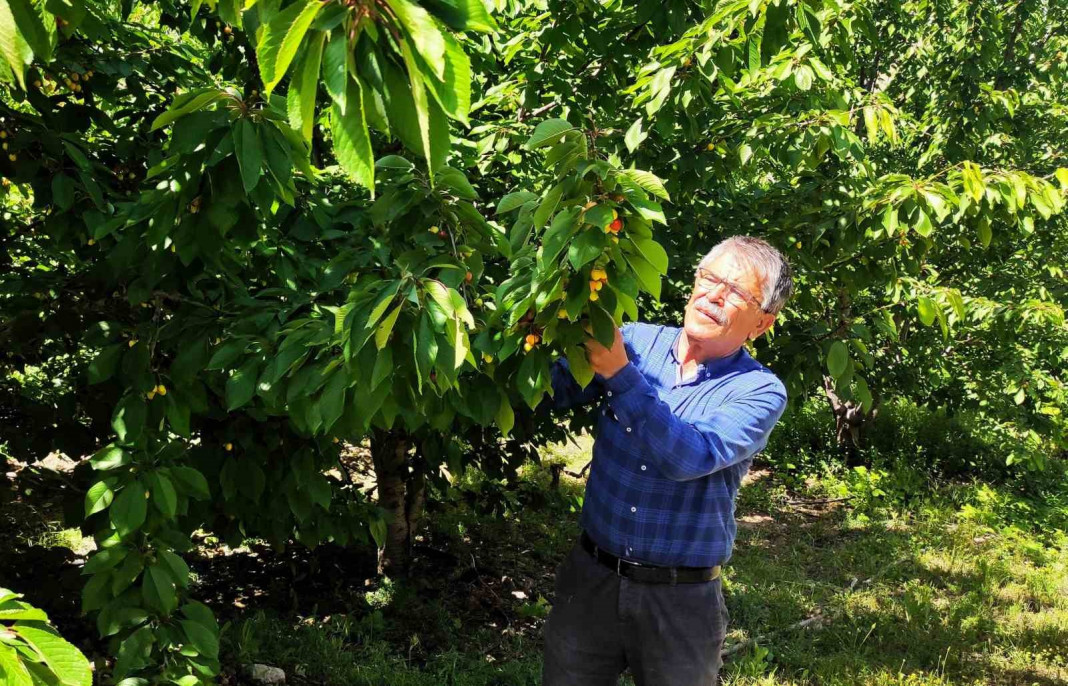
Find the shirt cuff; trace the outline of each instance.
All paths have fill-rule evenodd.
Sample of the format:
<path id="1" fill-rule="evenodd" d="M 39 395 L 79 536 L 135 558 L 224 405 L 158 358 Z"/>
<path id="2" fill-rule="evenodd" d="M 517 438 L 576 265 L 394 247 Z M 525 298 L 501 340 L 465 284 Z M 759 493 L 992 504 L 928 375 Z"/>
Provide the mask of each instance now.
<path id="1" fill-rule="evenodd" d="M 632 362 L 628 362 L 624 367 L 611 377 L 603 380 L 604 385 L 611 393 L 618 394 L 623 393 L 637 386 L 643 378 L 641 373 Z"/>

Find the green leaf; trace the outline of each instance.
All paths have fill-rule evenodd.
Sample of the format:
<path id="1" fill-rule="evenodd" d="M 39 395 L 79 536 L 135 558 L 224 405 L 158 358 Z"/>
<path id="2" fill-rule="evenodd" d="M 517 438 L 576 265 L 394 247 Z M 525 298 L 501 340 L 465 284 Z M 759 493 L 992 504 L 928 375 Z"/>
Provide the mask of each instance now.
<path id="1" fill-rule="evenodd" d="M 376 357 L 371 379 L 371 388 L 376 388 L 392 374 L 394 368 L 392 356 L 392 349 L 387 346 L 380 346 L 380 351 Z"/>
<path id="2" fill-rule="evenodd" d="M 169 572 L 161 565 L 157 563 L 146 568 L 142 583 L 142 596 L 147 606 L 160 611 L 164 614 L 169 614 L 177 608 L 178 600 L 176 586 Z"/>
<path id="3" fill-rule="evenodd" d="M 407 149 L 427 159 L 429 168 L 435 170 L 443 166 L 451 143 L 447 119 L 435 101 L 427 102 L 423 91 L 421 100 L 426 112 L 420 111 L 413 94 L 424 88 L 424 83 L 409 83 L 403 72 L 386 61 L 381 64 L 385 83 L 385 90 L 382 94 L 388 114 L 390 132 L 399 139 Z M 427 158 L 425 142 L 429 143 L 431 156 Z M 428 128 L 424 142 L 424 114 Z"/>
<path id="4" fill-rule="evenodd" d="M 215 351 L 205 368 L 207 370 L 220 370 L 228 368 L 243 354 L 248 346 L 248 341 L 242 339 L 229 341 L 225 343 Z"/>
<path id="5" fill-rule="evenodd" d="M 368 527 L 372 537 L 379 549 L 384 547 L 387 531 L 387 526 L 385 521 L 380 517 L 373 517 L 368 523 Z"/>
<path id="6" fill-rule="evenodd" d="M 172 474 L 185 491 L 193 498 L 201 501 L 210 499 L 211 495 L 208 483 L 206 479 L 201 472 L 194 468 L 185 466 L 177 466 L 172 468 Z"/>
<path id="7" fill-rule="evenodd" d="M 104 347 L 101 351 L 90 363 L 87 368 L 87 374 L 89 385 L 100 383 L 109 379 L 114 375 L 123 351 L 125 344 L 120 343 Z"/>
<path id="8" fill-rule="evenodd" d="M 257 56 L 266 95 L 270 95 L 273 89 L 286 73 L 308 29 L 320 10 L 325 4 L 319 0 L 308 0 L 302 5 L 298 2 L 287 7 L 274 16 L 261 33 L 257 48 Z"/>
<path id="9" fill-rule="evenodd" d="M 520 365 L 516 378 L 517 388 L 523 398 L 531 409 L 535 408 L 543 394 L 548 382 L 549 367 L 544 353 L 541 348 L 536 348 L 525 355 Z"/>
<path id="10" fill-rule="evenodd" d="M 321 395 L 319 403 L 322 422 L 321 429 L 323 433 L 327 433 L 344 412 L 345 396 L 348 384 L 348 377 L 342 373 L 335 372 L 327 383 Z"/>
<path id="11" fill-rule="evenodd" d="M 423 72 L 426 85 L 436 101 L 446 115 L 468 126 L 468 113 L 470 108 L 471 90 L 471 73 L 470 60 L 456 39 L 447 33 L 443 35 L 446 47 L 444 76 L 439 80 L 432 74 Z M 420 66 L 426 64 L 420 61 Z"/>
<path id="12" fill-rule="evenodd" d="M 641 217 L 649 221 L 654 221 L 666 225 L 667 223 L 661 206 L 657 203 L 640 198 L 635 197 L 632 193 L 628 200 L 631 205 L 636 209 Z"/>
<path id="13" fill-rule="evenodd" d="M 7 0 L 0 0 L 0 54 L 4 59 L 20 85 L 24 88 L 24 73 L 25 67 L 32 59 L 32 51 L 22 38 L 17 29 L 15 20 Z M 1 73 L 4 65 L 0 64 Z"/>
<path id="14" fill-rule="evenodd" d="M 0 642 L 0 677 L 4 686 L 38 686 L 15 650 Z M 0 10 L 0 21 L 4 20 L 3 14 Z M 4 29 L 0 28 L 0 38 Z"/>
<path id="15" fill-rule="evenodd" d="M 346 100 L 348 104 L 348 112 L 344 114 L 335 102 L 331 109 L 331 129 L 334 140 L 335 153 L 341 166 L 361 185 L 368 189 L 374 199 L 374 166 L 375 162 L 368 129 L 364 113 L 363 87 L 356 77 L 349 79 Z"/>
<path id="16" fill-rule="evenodd" d="M 593 379 L 595 375 L 587 357 L 585 347 L 575 346 L 567 346 L 564 351 L 568 364 L 570 370 L 572 375 L 582 388 L 586 388 Z"/>
<path id="17" fill-rule="evenodd" d="M 154 120 L 150 130 L 155 131 L 183 116 L 199 110 L 228 96 L 225 91 L 215 88 L 203 88 L 179 95 L 174 100 L 170 108 Z"/>
<path id="18" fill-rule="evenodd" d="M 806 64 L 801 64 L 794 69 L 794 76 L 795 84 L 799 90 L 804 91 L 810 90 L 813 82 L 813 70 Z"/>
<path id="19" fill-rule="evenodd" d="M 602 230 L 609 226 L 618 214 L 611 206 L 602 203 L 588 209 L 583 212 L 583 221 Z"/>
<path id="20" fill-rule="evenodd" d="M 875 106 L 869 105 L 862 108 L 864 122 L 867 137 L 870 143 L 876 142 L 878 138 L 879 130 L 878 112 Z"/>
<path id="21" fill-rule="evenodd" d="M 428 65 L 439 80 L 445 80 L 445 38 L 433 17 L 419 5 L 409 0 L 387 0 L 414 46 L 416 51 Z M 411 79 L 418 79 L 417 72 L 410 69 Z M 407 51 L 407 41 L 402 41 L 402 50 Z"/>
<path id="22" fill-rule="evenodd" d="M 918 208 L 916 221 L 913 227 L 918 234 L 924 237 L 929 237 L 933 230 L 933 226 L 928 215 L 922 208 Z"/>
<path id="23" fill-rule="evenodd" d="M 644 258 L 638 255 L 627 255 L 625 259 L 629 263 L 637 278 L 641 288 L 652 295 L 658 301 L 660 297 L 661 287 L 661 276 L 657 269 Z"/>
<path id="24" fill-rule="evenodd" d="M 50 61 L 52 54 L 51 38 L 42 20 L 41 15 L 34 3 L 30 0 L 6 0 L 21 36 L 29 46 L 37 60 L 43 64 Z"/>
<path id="25" fill-rule="evenodd" d="M 552 187 L 546 194 L 535 211 L 533 217 L 533 228 L 540 229 L 554 213 L 559 203 L 563 190 L 563 182 Z"/>
<path id="26" fill-rule="evenodd" d="M 15 600 L 11 600 L 0 603 L 0 621 L 37 621 L 48 622 L 49 618 L 45 612 L 39 609 L 33 607 L 27 603 Z"/>
<path id="27" fill-rule="evenodd" d="M 636 169 L 627 169 L 622 172 L 622 175 L 629 179 L 646 191 L 666 201 L 671 200 L 662 179 L 649 172 Z"/>
<path id="28" fill-rule="evenodd" d="M 538 199 L 537 195 L 528 191 L 517 191 L 505 195 L 500 201 L 496 210 L 496 215 L 505 214 L 520 208 L 524 204 L 529 201 Z"/>
<path id="29" fill-rule="evenodd" d="M 130 455 L 117 446 L 113 445 L 107 445 L 92 456 L 90 462 L 94 470 L 105 471 L 115 469 L 130 462 Z"/>
<path id="30" fill-rule="evenodd" d="M 423 81 L 420 76 L 418 67 L 407 42 L 401 42 L 401 51 L 408 73 L 413 106 L 416 114 L 417 126 L 422 144 L 422 153 L 427 160 L 432 180 L 434 166 L 432 162 L 433 156 L 431 141 L 430 122 L 430 110 Z"/>
<path id="31" fill-rule="evenodd" d="M 403 302 L 395 307 L 385 318 L 379 326 L 375 333 L 375 340 L 377 349 L 381 350 L 387 345 L 391 333 L 403 306 Z"/>
<path id="32" fill-rule="evenodd" d="M 263 156 L 263 148 L 258 129 L 245 117 L 239 119 L 234 126 L 233 132 L 235 151 L 241 174 L 243 186 L 246 193 L 250 193 L 257 184 L 261 175 Z"/>
<path id="33" fill-rule="evenodd" d="M 169 518 L 173 518 L 177 512 L 177 494 L 173 484 L 167 476 L 157 471 L 152 474 L 151 483 L 151 492 L 153 502 L 162 514 Z"/>
<path id="34" fill-rule="evenodd" d="M 453 191 L 460 198 L 471 200 L 477 199 L 477 193 L 464 174 L 460 171 L 451 167 L 444 167 L 438 172 L 440 183 L 445 187 Z"/>
<path id="35" fill-rule="evenodd" d="M 917 304 L 919 316 L 922 323 L 927 326 L 932 325 L 937 317 L 938 307 L 934 301 L 929 296 L 919 296 Z"/>
<path id="36" fill-rule="evenodd" d="M 493 32 L 498 30 L 496 23 L 484 6 L 482 0 L 423 0 L 422 4 L 426 7 L 436 16 L 452 28 L 460 31 Z"/>
<path id="37" fill-rule="evenodd" d="M 322 60 L 322 78 L 328 94 L 342 114 L 347 114 L 347 99 L 349 76 L 347 63 L 348 57 L 348 43 L 343 30 L 331 32 L 331 37 L 325 48 Z"/>
<path id="38" fill-rule="evenodd" d="M 410 171 L 414 169 L 414 165 L 409 161 L 403 157 L 396 155 L 388 155 L 378 159 L 375 163 L 375 167 L 381 169 L 393 169 L 397 170 Z"/>
<path id="39" fill-rule="evenodd" d="M 624 137 L 624 142 L 629 152 L 633 153 L 648 136 L 648 133 L 642 131 L 643 118 L 639 117 L 628 129 Z"/>
<path id="40" fill-rule="evenodd" d="M 292 128 L 300 133 L 306 144 L 310 147 L 314 127 L 315 109 L 322 55 L 326 36 L 325 32 L 318 32 L 309 39 L 308 44 L 301 56 L 290 83 L 287 95 L 287 111 L 289 122 Z"/>
<path id="41" fill-rule="evenodd" d="M 991 223 L 989 217 L 984 215 L 979 220 L 977 230 L 980 241 L 984 248 L 989 247 L 992 239 Z"/>
<path id="42" fill-rule="evenodd" d="M 92 673 L 89 662 L 77 648 L 51 630 L 17 623 L 12 629 L 29 645 L 41 655 L 62 686 L 92 686 Z"/>
<path id="43" fill-rule="evenodd" d="M 185 588 L 189 585 L 190 571 L 189 566 L 180 556 L 169 550 L 157 550 L 157 557 L 158 559 L 166 569 L 172 579 L 178 587 Z"/>
<path id="44" fill-rule="evenodd" d="M 507 436 L 514 426 L 515 418 L 514 411 L 510 404 L 508 396 L 502 390 L 500 394 L 500 403 L 496 415 L 495 420 L 503 435 Z"/>
<path id="45" fill-rule="evenodd" d="M 87 517 L 108 508 L 114 500 L 114 493 L 108 483 L 104 481 L 98 481 L 90 487 L 85 498 L 85 516 Z"/>
<path id="46" fill-rule="evenodd" d="M 131 393 L 126 395 L 122 401 L 116 407 L 112 417 L 112 427 L 120 441 L 132 441 L 139 437 L 143 430 L 147 412 L 147 408 L 143 399 L 138 395 Z"/>
<path id="47" fill-rule="evenodd" d="M 147 512 L 147 493 L 142 483 L 136 480 L 127 484 L 113 501 L 109 511 L 111 523 L 121 537 L 125 537 L 131 533 L 139 529 L 145 520 Z"/>
<path id="48" fill-rule="evenodd" d="M 636 236 L 632 236 L 631 240 L 634 245 L 641 253 L 644 258 L 662 275 L 666 275 L 668 271 L 668 256 L 664 248 L 658 243 L 651 239 Z"/>
<path id="49" fill-rule="evenodd" d="M 845 373 L 849 363 L 849 354 L 847 345 L 843 341 L 837 340 L 832 343 L 828 352 L 826 362 L 829 373 L 836 379 L 840 379 Z"/>
<path id="50" fill-rule="evenodd" d="M 52 201 L 58 208 L 65 211 L 70 209 L 74 201 L 74 187 L 73 182 L 70 177 L 62 173 L 58 173 L 52 179 L 51 187 L 52 189 Z"/>
<path id="51" fill-rule="evenodd" d="M 594 339 L 606 347 L 610 347 L 614 341 L 616 329 L 617 328 L 610 314 L 598 303 L 590 305 L 589 314 Z"/>
<path id="52" fill-rule="evenodd" d="M 588 228 L 580 233 L 576 239 L 571 242 L 568 252 L 568 258 L 573 267 L 577 270 L 597 258 L 602 252 L 606 244 L 606 237 L 603 231 L 593 228 Z"/>
<path id="53" fill-rule="evenodd" d="M 188 404 L 179 399 L 176 393 L 172 392 L 166 398 L 167 403 L 166 412 L 167 419 L 171 429 L 177 434 L 184 437 L 190 437 L 190 413 L 191 409 Z"/>
<path id="54" fill-rule="evenodd" d="M 544 121 L 537 125 L 532 135 L 525 145 L 525 149 L 532 150 L 542 146 L 559 142 L 560 138 L 568 132 L 576 129 L 565 120 L 561 119 L 550 119 Z"/>
<path id="55" fill-rule="evenodd" d="M 558 213 L 554 219 L 550 227 L 543 236 L 542 245 L 542 251 L 540 257 L 541 263 L 547 265 L 555 261 L 563 248 L 579 226 L 577 215 L 577 207 Z"/>
<path id="56" fill-rule="evenodd" d="M 255 393 L 256 385 L 260 370 L 259 361 L 255 359 L 250 359 L 231 375 L 226 384 L 225 393 L 228 411 L 232 411 L 245 405 L 252 399 Z"/>
<path id="57" fill-rule="evenodd" d="M 423 283 L 425 290 L 431 297 L 444 311 L 447 316 L 451 317 L 455 316 L 455 312 L 449 288 L 439 281 L 432 279 L 425 279 Z"/>

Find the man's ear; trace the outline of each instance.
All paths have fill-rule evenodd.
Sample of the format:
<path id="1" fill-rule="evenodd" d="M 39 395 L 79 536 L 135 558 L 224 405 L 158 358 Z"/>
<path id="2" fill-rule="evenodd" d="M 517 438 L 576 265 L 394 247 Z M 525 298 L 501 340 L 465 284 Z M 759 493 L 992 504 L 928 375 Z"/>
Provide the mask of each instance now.
<path id="1" fill-rule="evenodd" d="M 775 323 L 776 315 L 769 313 L 762 313 L 760 318 L 749 335 L 749 340 L 755 340 L 765 333 Z"/>

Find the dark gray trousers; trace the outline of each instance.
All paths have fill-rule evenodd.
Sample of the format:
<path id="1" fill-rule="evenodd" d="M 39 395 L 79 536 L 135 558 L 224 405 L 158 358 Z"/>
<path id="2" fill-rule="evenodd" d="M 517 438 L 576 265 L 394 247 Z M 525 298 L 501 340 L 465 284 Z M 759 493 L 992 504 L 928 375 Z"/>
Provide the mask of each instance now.
<path id="1" fill-rule="evenodd" d="M 577 543 L 557 571 L 554 602 L 546 628 L 542 686 L 615 686 L 624 669 L 629 667 L 638 686 L 715 686 L 722 662 L 720 654 L 728 620 L 719 578 L 710 582 L 678 585 L 635 583 L 598 563 Z"/>

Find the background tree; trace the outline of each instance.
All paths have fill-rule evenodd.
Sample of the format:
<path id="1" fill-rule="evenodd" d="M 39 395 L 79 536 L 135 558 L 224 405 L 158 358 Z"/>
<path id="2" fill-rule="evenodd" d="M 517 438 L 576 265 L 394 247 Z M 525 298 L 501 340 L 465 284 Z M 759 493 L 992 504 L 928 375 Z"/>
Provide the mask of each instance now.
<path id="1" fill-rule="evenodd" d="M 799 293 L 757 355 L 787 381 L 793 402 L 821 393 L 832 405 L 846 459 L 857 463 L 863 428 L 882 398 L 984 413 L 1022 447 L 1007 460 L 1040 468 L 1045 445 L 1064 448 L 1064 251 L 1065 9 L 1053 2 L 856 2 L 497 2 L 492 13 L 481 2 L 105 3 L 0 1 L 3 212 L 0 340 L 4 341 L 3 440 L 19 458 L 92 453 L 83 524 L 98 540 L 83 601 L 117 656 L 112 676 L 195 683 L 218 672 L 218 628 L 209 610 L 190 599 L 184 553 L 198 527 L 239 541 L 370 543 L 384 547 L 383 566 L 403 570 L 431 479 L 443 485 L 469 465 L 504 474 L 532 455 L 531 441 L 562 433 L 540 405 L 553 356 L 566 351 L 581 381 L 591 378 L 577 347 L 589 333 L 605 341 L 623 317 L 678 322 L 697 258 L 726 234 L 761 234 L 785 251 L 798 270 Z M 378 480 L 377 502 L 327 473 L 339 463 L 340 442 L 369 436 Z"/>

